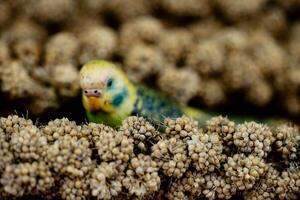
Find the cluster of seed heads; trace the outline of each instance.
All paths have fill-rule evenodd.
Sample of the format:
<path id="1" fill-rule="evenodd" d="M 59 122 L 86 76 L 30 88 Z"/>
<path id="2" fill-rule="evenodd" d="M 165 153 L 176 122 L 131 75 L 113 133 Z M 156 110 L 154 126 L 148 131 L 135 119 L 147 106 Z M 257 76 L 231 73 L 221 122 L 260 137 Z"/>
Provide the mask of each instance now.
<path id="1" fill-rule="evenodd" d="M 186 139 L 190 137 L 198 132 L 198 122 L 189 117 L 183 116 L 184 117 L 174 119 L 168 118 L 167 117 L 164 121 L 165 128 L 166 126 L 165 132 L 168 138 L 173 136 L 176 138 Z"/>
<path id="2" fill-rule="evenodd" d="M 195 172 L 187 171 L 182 178 L 178 179 L 172 183 L 169 190 L 167 194 L 168 199 L 177 199 L 175 200 L 188 199 L 194 197 L 194 198 L 200 195 L 202 191 L 202 187 L 204 183 L 203 179 L 203 175 L 197 172 Z"/>
<path id="3" fill-rule="evenodd" d="M 160 134 L 152 124 L 142 117 L 140 117 L 132 116 L 123 121 L 121 128 L 120 126 L 120 131 L 125 135 L 134 140 L 134 144 L 143 152 L 147 151 L 147 146 L 150 146 L 157 141 Z"/>
<path id="4" fill-rule="evenodd" d="M 50 38 L 45 47 L 45 58 L 47 65 L 53 65 L 67 63 L 75 63 L 75 56 L 77 55 L 79 48 L 79 43 L 74 34 L 73 34 L 69 32 L 63 32 L 56 34 Z"/>
<path id="5" fill-rule="evenodd" d="M 225 161 L 226 157 L 223 153 L 223 148 L 222 141 L 219 136 L 218 134 L 211 134 L 201 133 L 201 132 L 197 134 L 192 136 L 190 140 L 187 141 L 188 147 L 188 154 L 192 161 L 192 165 L 194 166 L 196 170 L 203 173 L 212 172 L 220 168 L 222 162 Z"/>
<path id="6" fill-rule="evenodd" d="M 162 22 L 157 19 L 153 17 L 147 16 L 143 17 L 141 17 L 137 19 L 135 19 L 129 22 L 122 24 L 120 32 L 120 43 L 121 53 L 124 53 L 131 49 L 135 44 L 142 44 L 144 43 L 149 44 L 154 43 L 158 43 L 159 40 L 163 33 L 162 28 Z"/>
<path id="7" fill-rule="evenodd" d="M 172 29 L 164 31 L 163 32 L 160 42 L 158 44 L 159 49 L 160 49 L 165 56 L 167 61 L 173 63 L 180 61 L 180 59 L 185 59 L 190 50 L 189 48 L 191 47 L 193 40 L 192 36 L 187 30 L 179 29 L 178 29 L 174 28 L 176 29 Z M 175 70 L 173 74 L 177 71 Z M 193 77 L 193 75 L 189 74 L 190 75 Z M 163 88 L 163 85 L 160 86 Z M 188 76 L 187 73 L 186 76 Z"/>
<path id="8" fill-rule="evenodd" d="M 270 200 L 275 199 L 276 193 L 275 194 L 276 189 L 278 186 L 278 178 L 280 177 L 280 173 L 272 166 L 269 166 L 267 171 L 262 179 L 258 181 L 252 189 L 243 193 L 245 194 L 243 195 L 246 200 L 257 199 L 263 199 Z"/>
<path id="9" fill-rule="evenodd" d="M 65 174 L 71 177 L 82 177 L 88 173 L 93 164 L 91 157 L 92 152 L 89 146 L 89 142 L 85 138 L 77 139 L 71 137 L 67 135 L 62 137 L 49 146 L 46 153 L 46 160 L 49 164 L 49 165 L 53 167 L 54 171 L 61 174 Z"/>
<path id="10" fill-rule="evenodd" d="M 9 149 L 10 145 L 6 140 L 4 131 L 0 128 L 0 174 L 4 171 L 5 167 L 7 164 L 11 164 L 14 158 L 12 153 Z"/>
<path id="11" fill-rule="evenodd" d="M 1 90 L 4 92 L 9 92 L 13 99 L 14 98 L 20 98 L 22 97 L 29 96 L 32 91 L 37 88 L 34 85 L 36 84 L 30 77 L 26 70 L 19 62 L 15 61 L 9 64 L 9 65 L 10 66 L 0 70 L 1 77 L 3 77 L 2 80 Z"/>
<path id="12" fill-rule="evenodd" d="M 103 134 L 105 135 L 110 134 L 115 132 L 116 131 L 112 128 L 103 124 L 89 123 L 90 124 L 85 124 L 81 126 L 79 126 L 80 130 L 80 133 L 82 133 L 82 137 L 83 136 L 90 141 L 91 148 L 95 148 L 96 147 L 95 145 L 97 141 L 99 141 Z"/>
<path id="13" fill-rule="evenodd" d="M 133 139 L 129 138 L 125 135 L 124 134 L 115 131 L 111 132 L 103 132 L 98 136 L 98 140 L 95 142 L 95 146 L 98 152 L 98 154 L 101 160 L 106 161 L 112 161 L 117 160 L 125 162 L 125 163 L 129 161 L 133 154 Z"/>
<path id="14" fill-rule="evenodd" d="M 66 200 L 83 199 L 90 195 L 89 182 L 89 177 L 75 178 L 65 177 L 63 180 L 63 182 L 61 188 L 60 187 L 61 198 Z"/>
<path id="15" fill-rule="evenodd" d="M 300 135 L 297 127 L 293 127 L 285 125 L 280 125 L 282 126 L 277 127 L 273 134 L 275 138 L 275 145 L 276 151 L 280 153 L 284 159 L 290 160 L 294 160 L 297 159 L 299 152 Z"/>
<path id="16" fill-rule="evenodd" d="M 123 186 L 128 190 L 130 194 L 134 194 L 137 196 L 143 196 L 149 194 L 150 194 L 159 190 L 161 181 L 158 172 L 159 169 L 156 162 L 152 160 L 150 156 L 141 154 L 140 154 L 135 157 L 131 159 L 128 169 L 126 170 L 126 174 L 122 181 Z"/>
<path id="17" fill-rule="evenodd" d="M 76 125 L 75 121 L 70 121 L 66 118 L 61 118 L 63 119 L 56 119 L 52 121 L 49 121 L 47 125 L 41 129 L 46 136 L 48 142 L 52 143 L 57 140 L 61 137 L 67 135 L 74 137 L 80 138 L 85 136 L 89 134 L 81 135 L 86 132 L 80 130 L 80 127 Z"/>
<path id="18" fill-rule="evenodd" d="M 31 163 L 22 163 L 18 164 L 8 165 L 2 175 L 1 179 L 1 183 L 4 187 L 4 191 L 15 196 L 22 196 L 26 194 L 28 195 L 35 194 L 41 194 L 46 192 L 52 187 L 54 183 L 54 179 L 48 165 L 43 162 L 35 162 Z"/>
<path id="19" fill-rule="evenodd" d="M 165 93 L 169 95 L 174 99 L 180 102 L 187 103 L 190 99 L 196 95 L 199 89 L 200 85 L 200 79 L 197 75 L 194 70 L 190 69 L 177 69 L 174 67 L 167 67 L 161 74 L 158 80 L 158 84 L 161 90 Z"/>
<path id="20" fill-rule="evenodd" d="M 81 50 L 79 56 L 79 62 L 82 64 L 94 59 L 99 58 L 105 59 L 111 57 L 113 53 L 115 50 L 117 43 L 117 37 L 115 33 L 111 28 L 102 26 L 96 26 L 94 27 L 90 27 L 82 33 L 80 34 L 79 39 L 79 40 L 81 44 Z M 90 38 L 96 38 L 96 40 L 92 39 Z"/>
<path id="21" fill-rule="evenodd" d="M 253 155 L 246 156 L 245 154 L 236 154 L 231 157 L 228 157 L 227 163 L 224 164 L 224 169 L 226 173 L 226 176 L 229 177 L 233 185 L 237 187 L 240 190 L 247 190 L 251 189 L 254 185 L 268 169 L 268 166 L 262 158 L 257 156 Z"/>
<path id="22" fill-rule="evenodd" d="M 76 67 L 72 64 L 66 63 L 68 64 L 58 64 L 54 67 L 50 66 L 48 68 L 48 75 L 53 78 L 49 80 L 50 84 L 55 88 L 56 88 L 57 94 L 66 98 L 71 98 L 77 95 L 78 95 L 80 88 L 79 82 L 78 71 Z"/>
<path id="23" fill-rule="evenodd" d="M 34 126 L 33 126 L 29 128 L 24 128 L 17 132 L 12 133 L 10 141 L 10 147 L 14 153 L 14 157 L 26 161 L 36 160 L 36 161 L 40 160 L 45 157 L 48 145 L 47 144 L 47 140 L 45 136 L 41 134 L 40 129 Z"/>
<path id="24" fill-rule="evenodd" d="M 158 141 L 152 148 L 152 151 L 151 156 L 161 169 L 165 175 L 172 177 L 181 177 L 185 171 L 186 171 L 189 166 L 191 160 L 188 158 L 187 151 L 187 145 L 181 140 L 174 137 L 171 138 Z"/>
<path id="25" fill-rule="evenodd" d="M 6 92 L 8 96 L 12 99 L 18 99 L 22 98 L 26 99 L 30 99 L 30 103 L 26 103 L 28 109 L 33 113 L 39 113 L 40 111 L 44 111 L 48 108 L 57 108 L 57 101 L 55 92 L 53 88 L 44 86 L 39 82 L 31 76 L 31 75 L 22 64 L 18 61 L 8 61 L 7 67 L 0 69 L 0 79 L 3 83 L 1 86 L 2 91 Z"/>
<path id="26" fill-rule="evenodd" d="M 78 74 L 79 66 L 91 59 L 101 59 L 118 60 L 132 79 L 146 81 L 152 78 L 158 88 L 182 103 L 186 103 L 195 97 L 200 98 L 203 103 L 211 106 L 230 102 L 230 93 L 240 94 L 250 103 L 260 106 L 266 105 L 275 97 L 291 114 L 300 114 L 299 82 L 299 54 L 299 22 L 293 18 L 298 9 L 300 0 L 276 0 L 271 2 L 266 0 L 213 0 L 188 0 L 184 1 L 166 0 L 39 0 L 0 1 L 0 90 L 5 94 L 2 100 L 10 106 L 15 106 L 15 100 L 22 102 L 22 108 L 36 114 L 67 105 L 63 101 L 79 96 Z M 8 193 L 14 196 L 37 195 L 47 198 L 52 191 L 57 195 L 52 199 L 88 199 L 92 196 L 97 199 L 108 198 L 148 198 L 144 192 L 127 192 L 138 188 L 139 183 L 145 183 L 144 176 L 134 176 L 135 189 L 128 186 L 120 188 L 118 183 L 113 187 L 113 181 L 124 175 L 130 162 L 138 157 L 139 163 L 148 161 L 152 153 L 152 147 L 158 144 L 158 140 L 154 140 L 139 131 L 134 130 L 124 137 L 115 136 L 116 130 L 106 126 L 91 124 L 78 126 L 74 123 L 63 120 L 36 130 L 31 121 L 15 116 L 0 119 L 0 176 L 2 180 L 0 186 L 0 200 Z M 299 157 L 299 134 L 297 128 L 278 127 L 271 131 L 276 142 L 272 142 L 266 127 L 255 124 L 255 133 L 247 129 L 249 139 L 244 135 L 245 129 L 224 118 L 216 118 L 209 121 L 202 134 L 211 135 L 218 135 L 223 147 L 223 153 L 218 142 L 207 149 L 207 155 L 213 147 L 218 147 L 217 155 L 225 153 L 231 157 L 252 154 L 263 161 L 278 162 L 274 157 L 279 154 L 285 162 L 281 170 L 269 170 L 257 179 L 253 187 L 242 194 L 252 199 L 296 199 L 299 195 L 299 167 L 297 166 Z M 186 167 L 180 178 L 166 177 L 165 170 L 158 166 L 158 174 L 162 181 L 161 190 L 166 191 L 170 199 L 221 198 L 229 198 L 227 182 L 232 177 L 225 174 L 224 166 L 229 159 L 224 157 L 214 172 L 203 175 L 203 171 L 195 170 L 195 160 Z M 201 131 L 197 127 L 192 131 L 179 123 L 161 134 L 164 141 L 175 141 L 179 144 L 185 144 Z M 105 184 L 100 174 L 94 186 L 100 184 L 105 192 L 100 190 L 96 195 L 92 195 L 90 181 L 93 172 L 106 175 Z M 47 180 L 50 171 L 55 179 L 55 184 Z M 63 169 L 71 164 L 74 169 L 57 171 L 58 168 Z M 77 176 L 77 168 L 84 172 L 84 176 Z M 154 187 L 147 194 L 153 194 L 160 187 Z M 250 135 L 259 133 L 263 134 L 263 139 Z M 119 140 L 125 139 L 124 148 Z M 285 168 L 295 163 L 295 168 Z M 51 160 L 44 153 L 54 156 Z M 165 185 L 172 185 L 169 192 Z M 37 171 L 35 162 L 41 167 Z M 235 165 L 244 166 L 243 161 Z M 181 26 L 186 19 L 190 22 Z M 188 149 L 184 154 L 190 157 Z M 169 153 L 169 159 L 176 157 Z M 46 136 L 48 144 L 43 144 Z M 89 166 L 86 171 L 84 162 Z M 108 143 L 98 142 L 103 139 Z M 128 145 L 125 140 L 132 140 Z M 61 155 L 66 162 L 61 162 Z M 6 102 L 6 97 L 11 98 Z M 62 167 L 56 165 L 62 163 Z"/>
<path id="27" fill-rule="evenodd" d="M 11 134 L 15 132 L 19 132 L 21 130 L 25 128 L 31 128 L 33 125 L 33 123 L 30 119 L 26 119 L 22 117 L 20 117 L 16 115 L 10 115 L 6 118 L 2 117 L 0 119 L 0 125 L 4 132 L 6 137 L 10 139 Z"/>
<path id="28" fill-rule="evenodd" d="M 230 199 L 234 196 L 241 195 L 246 199 L 297 199 L 300 193 L 300 172 L 297 159 L 299 142 L 298 138 L 299 132 L 297 128 L 285 125 L 276 126 L 271 129 L 266 125 L 249 122 L 237 124 L 221 116 L 210 119 L 205 127 L 198 127 L 197 122 L 187 117 L 165 120 L 163 129 L 157 128 L 142 117 L 130 117 L 123 121 L 123 125 L 116 129 L 100 124 L 93 123 L 78 125 L 74 122 L 64 118 L 51 121 L 46 126 L 38 125 L 33 125 L 32 121 L 16 116 L 10 116 L 6 118 L 0 118 L 0 197 L 6 199 L 30 195 L 43 196 L 49 200 L 58 198 L 67 200 L 95 198 L 100 199 L 156 198 L 181 199 L 193 199 L 203 197 L 207 199 Z M 283 158 L 284 162 L 277 163 L 277 153 Z"/>
<path id="29" fill-rule="evenodd" d="M 245 123 L 237 125 L 235 133 L 233 135 L 233 140 L 234 144 L 238 147 L 241 152 L 246 153 L 253 153 L 261 157 L 266 157 L 271 150 L 271 146 L 274 141 L 274 138 L 271 131 L 267 125 L 259 124 L 258 124 L 254 122 L 245 122 Z"/>
<path id="30" fill-rule="evenodd" d="M 140 81 L 144 79 L 150 75 L 154 75 L 158 73 L 163 67 L 164 64 L 163 57 L 160 52 L 156 49 L 145 45 L 141 45 L 137 44 L 138 45 L 133 46 L 127 54 L 126 58 L 124 62 L 128 76 L 132 79 L 138 81 Z"/>
<path id="31" fill-rule="evenodd" d="M 227 117 L 217 116 L 219 117 L 214 117 L 207 121 L 206 126 L 208 130 L 208 132 L 213 133 L 217 133 L 222 139 L 226 145 L 230 145 L 232 144 L 233 136 L 234 131 L 235 133 L 236 127 L 236 126 L 234 122 L 229 120 Z"/>
<path id="32" fill-rule="evenodd" d="M 280 174 L 282 175 L 278 177 L 276 190 L 275 193 L 277 194 L 279 199 L 286 199 L 284 198 L 291 199 L 296 199 L 299 197 L 300 189 L 299 191 L 300 183 L 300 172 L 299 168 L 295 168 L 294 166 L 291 166 Z"/>
<path id="33" fill-rule="evenodd" d="M 189 0 L 183 3 L 172 0 L 153 1 L 141 0 L 115 0 L 111 1 L 79 0 L 57 0 L 36 2 L 29 0 L 28 2 L 20 1 L 14 2 L 6 1 L 0 3 L 0 26 L 1 30 L 0 49 L 0 71 L 1 89 L 13 99 L 26 100 L 23 107 L 36 114 L 42 113 L 62 106 L 65 99 L 74 98 L 79 95 L 78 75 L 79 67 L 90 59 L 118 60 L 132 79 L 146 81 L 153 78 L 158 88 L 182 103 L 188 103 L 191 99 L 199 98 L 208 106 L 220 105 L 232 99 L 229 94 L 241 92 L 248 102 L 260 106 L 268 105 L 274 97 L 278 97 L 289 112 L 296 114 L 300 112 L 299 89 L 299 70 L 297 66 L 299 56 L 299 32 L 298 23 L 289 23 L 289 12 L 298 6 L 297 0 L 275 0 L 271 8 L 266 0 L 241 1 L 237 2 L 232 0 L 227 1 Z M 190 23 L 183 27 L 177 22 L 192 16 Z M 55 24 L 55 29 L 47 24 Z M 283 42 L 277 39 L 286 38 Z"/>
<path id="34" fill-rule="evenodd" d="M 98 197 L 96 198 L 98 199 L 111 199 L 117 196 L 122 190 L 122 183 L 121 183 L 123 176 L 119 172 L 114 163 L 111 163 L 103 162 L 95 168 L 92 173 L 90 181 L 90 187 L 92 196 Z"/>
<path id="35" fill-rule="evenodd" d="M 202 192 L 202 193 L 206 198 L 211 200 L 214 199 L 229 199 L 235 194 L 237 189 L 236 188 L 235 186 L 231 184 L 231 180 L 227 177 L 223 176 L 218 176 L 217 174 L 213 173 L 209 174 L 208 174 L 203 177 L 204 181 Z"/>

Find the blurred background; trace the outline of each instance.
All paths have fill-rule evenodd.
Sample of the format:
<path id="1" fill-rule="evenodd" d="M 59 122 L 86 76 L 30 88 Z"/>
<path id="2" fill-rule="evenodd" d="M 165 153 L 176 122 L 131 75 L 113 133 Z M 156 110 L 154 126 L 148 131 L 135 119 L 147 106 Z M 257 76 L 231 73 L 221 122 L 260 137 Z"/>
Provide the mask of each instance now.
<path id="1" fill-rule="evenodd" d="M 78 73 L 81 65 L 92 59 L 104 59 L 111 60 L 119 64 L 133 80 L 141 82 L 166 94 L 181 103 L 211 110 L 228 115 L 233 114 L 262 117 L 271 116 L 282 116 L 292 119 L 300 118 L 300 0 L 146 0 L 0 0 L 0 115 L 7 115 L 15 112 L 39 118 L 41 121 L 63 116 L 80 121 L 85 121 L 85 116 L 81 103 Z"/>

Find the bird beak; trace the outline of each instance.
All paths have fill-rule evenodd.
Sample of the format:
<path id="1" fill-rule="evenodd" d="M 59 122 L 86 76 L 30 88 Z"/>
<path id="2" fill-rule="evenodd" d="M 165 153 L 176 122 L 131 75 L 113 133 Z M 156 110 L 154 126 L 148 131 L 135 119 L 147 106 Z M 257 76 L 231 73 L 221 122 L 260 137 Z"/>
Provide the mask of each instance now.
<path id="1" fill-rule="evenodd" d="M 87 89 L 83 91 L 84 96 L 84 100 L 83 102 L 85 109 L 91 112 L 95 111 L 99 111 L 101 108 L 101 102 L 100 98 L 102 95 L 101 91 L 98 89 Z"/>

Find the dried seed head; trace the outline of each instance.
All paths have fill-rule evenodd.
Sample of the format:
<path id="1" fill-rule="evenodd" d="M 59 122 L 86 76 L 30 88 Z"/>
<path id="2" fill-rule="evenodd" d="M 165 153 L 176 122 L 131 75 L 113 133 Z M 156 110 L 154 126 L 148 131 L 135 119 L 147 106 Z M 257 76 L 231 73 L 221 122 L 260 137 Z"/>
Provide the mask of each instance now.
<path id="1" fill-rule="evenodd" d="M 155 128 L 152 124 L 142 117 L 140 117 L 132 116 L 123 121 L 121 128 L 120 126 L 120 131 L 125 135 L 134 140 L 134 144 L 136 145 L 138 149 L 144 152 L 151 150 L 152 144 L 156 143 L 159 139 L 159 137 L 158 137 L 160 134 Z"/>
<path id="2" fill-rule="evenodd" d="M 83 64 L 92 59 L 107 59 L 111 57 L 114 52 L 116 48 L 117 42 L 117 37 L 114 31 L 111 29 L 107 27 L 101 26 L 97 26 L 99 27 L 92 27 L 87 30 L 85 30 L 79 35 L 80 49 L 79 60 L 80 64 Z"/>
<path id="3" fill-rule="evenodd" d="M 275 139 L 271 131 L 268 126 L 260 124 L 258 124 L 254 122 L 244 122 L 246 123 L 237 125 L 235 133 L 233 135 L 233 139 L 235 146 L 237 146 L 240 151 L 244 153 L 250 153 L 255 154 L 261 157 L 266 157 L 271 150 L 271 146 L 273 143 Z"/>
<path id="4" fill-rule="evenodd" d="M 275 138 L 275 147 L 277 152 L 281 153 L 282 157 L 287 161 L 292 160 L 296 160 L 297 158 L 297 154 L 299 150 L 300 134 L 298 128 L 299 127 L 294 127 L 286 125 L 279 125 L 273 132 L 273 134 Z"/>
<path id="5" fill-rule="evenodd" d="M 99 199 L 110 199 L 119 195 L 119 194 L 122 190 L 122 185 L 121 181 L 122 177 L 122 173 L 119 173 L 119 172 L 115 163 L 109 163 L 103 162 L 93 170 L 91 180 L 90 178 L 89 183 L 91 190 L 91 194 Z"/>
<path id="6" fill-rule="evenodd" d="M 188 147 L 188 154 L 191 158 L 192 159 L 192 163 L 196 170 L 201 173 L 204 174 L 208 172 L 212 172 L 221 167 L 221 162 L 223 162 L 226 158 L 226 157 L 223 153 L 223 147 L 222 142 L 218 134 L 214 133 L 210 133 L 208 134 L 201 132 L 199 134 L 195 135 L 193 135 L 191 139 L 187 141 Z"/>
<path id="7" fill-rule="evenodd" d="M 160 39 L 163 33 L 163 28 L 161 23 L 159 20 L 152 17 L 140 17 L 140 18 L 133 20 L 123 24 L 120 31 L 120 48 L 121 53 L 125 53 L 129 50 L 135 45 L 142 43 L 142 44 L 146 44 L 157 43 Z"/>
<path id="8" fill-rule="evenodd" d="M 62 175 L 67 175 L 70 177 L 82 177 L 86 175 L 90 170 L 93 166 L 93 161 L 92 163 L 91 156 L 92 152 L 89 147 L 89 143 L 87 139 L 83 138 L 78 139 L 69 135 L 64 135 L 66 136 L 62 136 L 51 145 L 49 147 L 47 150 L 46 159 L 47 163 L 52 167 L 54 171 Z"/>
<path id="9" fill-rule="evenodd" d="M 193 135 L 197 133 L 198 133 L 198 122 L 189 117 L 183 116 L 184 117 L 174 119 L 168 118 L 167 117 L 164 121 L 164 125 L 166 126 L 165 132 L 167 136 L 171 138 L 171 137 L 180 138 L 184 140 L 186 140 L 190 138 Z"/>
<path id="10" fill-rule="evenodd" d="M 168 199 L 174 199 L 178 200 L 183 199 L 189 199 L 198 197 L 201 193 L 203 185 L 204 185 L 205 181 L 202 174 L 200 173 L 188 171 L 180 178 L 173 182 L 172 183 L 169 190 L 167 194 Z"/>
<path id="11" fill-rule="evenodd" d="M 184 104 L 185 104 L 191 99 L 196 96 L 198 90 L 200 86 L 200 81 L 199 77 L 193 70 L 189 69 L 177 69 L 173 67 L 169 67 L 163 71 L 160 75 L 159 79 L 158 80 L 158 85 L 162 91 L 169 95 L 171 97 Z"/>
<path id="12" fill-rule="evenodd" d="M 252 188 L 255 184 L 263 175 L 268 169 L 268 166 L 262 158 L 255 155 L 250 154 L 252 155 L 247 156 L 244 154 L 236 154 L 232 156 L 234 157 L 228 157 L 227 163 L 225 164 L 224 165 L 224 169 L 227 177 L 231 180 L 233 185 L 237 187 L 240 190 L 248 190 Z"/>
<path id="13" fill-rule="evenodd" d="M 81 199 L 86 199 L 91 196 L 90 195 L 91 192 L 89 186 L 89 176 L 85 176 L 87 177 L 79 178 L 75 178 L 65 177 L 63 181 L 62 180 L 62 185 L 60 189 L 61 197 L 61 198 L 66 200 Z"/>
<path id="14" fill-rule="evenodd" d="M 76 64 L 75 56 L 77 55 L 79 48 L 79 42 L 75 36 L 71 33 L 67 32 L 63 32 L 56 34 L 50 38 L 46 45 L 45 50 L 45 61 L 47 65 L 67 64 L 70 63 L 72 64 Z"/>
<path id="15" fill-rule="evenodd" d="M 236 126 L 234 122 L 229 120 L 227 117 L 217 116 L 219 117 L 214 117 L 209 120 L 206 122 L 206 126 L 209 132 L 214 133 L 216 133 L 221 137 L 225 144 L 229 145 L 232 144 L 233 139 L 233 135 L 235 131 L 236 127 Z"/>
<path id="16" fill-rule="evenodd" d="M 125 70 L 131 79 L 136 81 L 140 81 L 152 75 L 156 74 L 164 67 L 165 63 L 165 61 L 161 52 L 153 47 L 141 44 L 136 44 L 126 53 L 125 58 L 124 64 L 125 66 Z"/>
<path id="17" fill-rule="evenodd" d="M 57 140 L 61 138 L 60 137 L 68 135 L 69 136 L 78 138 L 86 137 L 86 139 L 89 135 L 89 133 L 85 131 L 81 131 L 81 127 L 77 125 L 75 121 L 70 121 L 66 118 L 61 118 L 63 119 L 56 119 L 47 123 L 49 124 L 41 128 L 44 135 L 47 137 L 48 142 L 52 143 Z"/>
<path id="18" fill-rule="evenodd" d="M 46 153 L 48 146 L 47 139 L 42 133 L 36 126 L 33 126 L 29 127 L 23 128 L 19 131 L 15 132 L 12 133 L 10 141 L 10 147 L 16 159 L 20 159 L 23 161 L 36 161 L 43 160 L 46 155 Z"/>
<path id="19" fill-rule="evenodd" d="M 111 132 L 102 132 L 97 136 L 98 140 L 96 141 L 95 142 L 95 146 L 98 151 L 98 154 L 101 159 L 105 161 L 113 161 L 120 160 L 126 163 L 130 160 L 129 159 L 133 156 L 133 139 L 132 139 L 125 135 L 119 132 L 113 131 Z"/>
<path id="20" fill-rule="evenodd" d="M 11 164 L 13 160 L 14 159 L 13 154 L 10 150 L 9 145 L 10 147 L 9 142 L 7 142 L 6 136 L 2 128 L 0 128 L 0 173 L 3 174 L 1 173 L 5 170 L 6 166 Z"/>
<path id="21" fill-rule="evenodd" d="M 54 179 L 50 170 L 48 166 L 43 162 L 35 162 L 31 163 L 24 163 L 8 165 L 2 175 L 1 182 L 4 187 L 4 191 L 15 196 L 32 195 L 37 194 L 35 195 L 40 195 L 47 192 L 54 184 Z"/>
<path id="22" fill-rule="evenodd" d="M 187 153 L 187 146 L 185 142 L 180 139 L 176 139 L 175 137 L 171 137 L 173 138 L 161 140 L 156 144 L 152 147 L 152 151 L 151 156 L 153 159 L 155 161 L 166 176 L 175 177 L 177 178 L 182 176 L 185 172 L 189 166 L 191 160 L 188 158 Z"/>
<path id="23" fill-rule="evenodd" d="M 159 190 L 160 186 L 160 178 L 158 175 L 158 168 L 156 164 L 157 163 L 153 161 L 150 156 L 139 154 L 138 156 L 133 158 L 130 163 L 126 172 L 126 174 L 124 178 L 122 178 L 122 185 L 130 192 L 128 193 L 132 195 L 134 194 L 139 197 L 150 194 Z"/>

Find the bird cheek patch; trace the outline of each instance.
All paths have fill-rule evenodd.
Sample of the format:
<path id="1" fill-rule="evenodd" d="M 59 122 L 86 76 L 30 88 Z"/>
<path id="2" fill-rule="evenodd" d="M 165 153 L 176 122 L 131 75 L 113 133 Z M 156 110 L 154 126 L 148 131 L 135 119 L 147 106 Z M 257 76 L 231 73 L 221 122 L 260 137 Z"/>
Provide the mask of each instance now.
<path id="1" fill-rule="evenodd" d="M 122 103 L 124 99 L 123 95 L 119 94 L 115 97 L 114 97 L 112 102 L 113 106 L 117 107 Z"/>
<path id="2" fill-rule="evenodd" d="M 128 92 L 127 89 L 123 89 L 122 91 L 113 98 L 112 103 L 114 107 L 117 107 L 121 105 L 126 97 L 128 96 Z"/>

